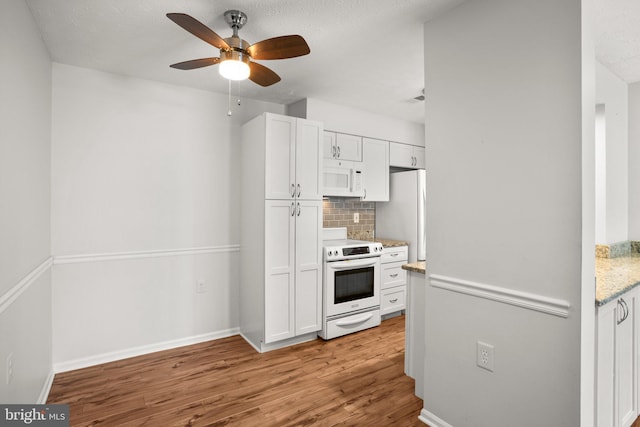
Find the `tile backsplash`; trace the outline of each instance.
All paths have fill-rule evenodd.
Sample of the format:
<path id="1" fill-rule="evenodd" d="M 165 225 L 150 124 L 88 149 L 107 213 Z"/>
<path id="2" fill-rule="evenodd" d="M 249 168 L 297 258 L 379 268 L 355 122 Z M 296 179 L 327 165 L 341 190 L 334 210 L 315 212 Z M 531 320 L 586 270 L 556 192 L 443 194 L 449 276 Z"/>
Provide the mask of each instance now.
<path id="1" fill-rule="evenodd" d="M 354 198 L 328 197 L 323 200 L 323 227 L 347 227 L 347 234 L 349 239 L 370 240 L 374 239 L 375 221 L 375 202 L 369 202 Z M 359 213 L 359 223 L 354 223 L 354 213 Z"/>

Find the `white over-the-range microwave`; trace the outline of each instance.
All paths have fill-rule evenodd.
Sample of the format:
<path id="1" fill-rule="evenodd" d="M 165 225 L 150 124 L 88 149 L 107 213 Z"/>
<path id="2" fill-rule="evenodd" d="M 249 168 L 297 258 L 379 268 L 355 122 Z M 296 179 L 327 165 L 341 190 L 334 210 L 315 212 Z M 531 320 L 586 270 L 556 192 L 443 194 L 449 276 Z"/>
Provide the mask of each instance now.
<path id="1" fill-rule="evenodd" d="M 323 196 L 330 196 L 353 197 L 364 197 L 364 174 L 363 163 L 359 162 L 329 159 L 324 159 L 323 174 Z"/>

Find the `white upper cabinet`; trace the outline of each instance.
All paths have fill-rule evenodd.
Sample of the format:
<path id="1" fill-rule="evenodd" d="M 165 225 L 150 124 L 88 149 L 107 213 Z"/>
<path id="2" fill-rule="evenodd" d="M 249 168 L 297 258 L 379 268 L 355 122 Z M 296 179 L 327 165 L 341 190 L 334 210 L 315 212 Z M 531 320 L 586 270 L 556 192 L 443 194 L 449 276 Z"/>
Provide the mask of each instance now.
<path id="1" fill-rule="evenodd" d="M 390 166 L 414 169 L 424 169 L 426 161 L 425 156 L 426 152 L 424 147 L 420 147 L 406 144 L 391 142 L 390 145 Z"/>
<path id="2" fill-rule="evenodd" d="M 295 162 L 296 118 L 270 114 L 266 115 L 265 162 L 265 199 L 286 199 L 294 197 L 295 185 Z"/>
<path id="3" fill-rule="evenodd" d="M 364 194 L 361 200 L 368 201 L 389 201 L 389 142 L 381 140 L 367 138 L 363 138 L 364 187 Z"/>
<path id="4" fill-rule="evenodd" d="M 322 200 L 322 195 L 321 183 L 319 178 L 322 164 L 321 151 L 322 124 L 317 122 L 272 114 L 266 114 L 265 164 L 265 199 L 290 199 L 299 198 L 309 200 Z"/>
<path id="5" fill-rule="evenodd" d="M 321 155 L 323 131 L 322 133 L 322 123 L 301 119 L 297 119 L 296 124 L 296 135 L 295 154 L 296 162 L 295 166 L 296 176 L 296 198 L 304 200 L 322 200 L 322 185 L 320 177 L 322 176 L 322 159 Z"/>
<path id="6" fill-rule="evenodd" d="M 340 160 L 362 162 L 362 137 L 358 136 L 325 131 L 322 153 L 324 158 Z"/>

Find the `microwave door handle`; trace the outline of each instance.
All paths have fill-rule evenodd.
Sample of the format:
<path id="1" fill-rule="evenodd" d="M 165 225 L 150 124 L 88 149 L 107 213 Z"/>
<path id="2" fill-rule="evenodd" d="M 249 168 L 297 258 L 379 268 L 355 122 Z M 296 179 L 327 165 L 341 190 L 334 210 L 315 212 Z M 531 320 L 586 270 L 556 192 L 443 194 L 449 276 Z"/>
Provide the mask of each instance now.
<path id="1" fill-rule="evenodd" d="M 354 171 L 353 169 L 349 169 L 349 191 L 351 194 L 354 190 Z"/>

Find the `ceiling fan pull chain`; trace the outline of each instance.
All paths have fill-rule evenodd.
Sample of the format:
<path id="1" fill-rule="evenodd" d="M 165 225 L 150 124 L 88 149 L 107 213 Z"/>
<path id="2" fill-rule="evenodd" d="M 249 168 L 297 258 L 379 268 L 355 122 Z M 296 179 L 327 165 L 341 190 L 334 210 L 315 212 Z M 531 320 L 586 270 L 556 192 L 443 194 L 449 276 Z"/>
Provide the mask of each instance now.
<path id="1" fill-rule="evenodd" d="M 231 80 L 228 80 L 228 112 L 227 114 L 229 117 L 232 116 L 231 105 Z"/>

